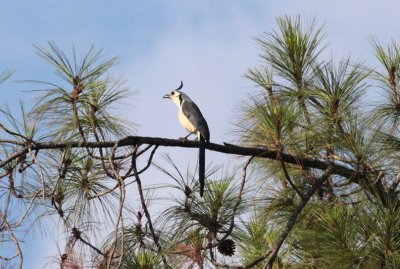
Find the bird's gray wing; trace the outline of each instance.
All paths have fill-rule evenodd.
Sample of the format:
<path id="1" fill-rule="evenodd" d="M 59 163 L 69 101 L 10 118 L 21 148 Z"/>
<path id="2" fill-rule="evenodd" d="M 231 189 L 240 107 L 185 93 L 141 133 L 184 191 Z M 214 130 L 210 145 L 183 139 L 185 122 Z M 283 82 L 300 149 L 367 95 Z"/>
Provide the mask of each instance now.
<path id="1" fill-rule="evenodd" d="M 182 104 L 182 112 L 192 124 L 200 133 L 199 142 L 200 142 L 199 149 L 199 173 L 200 191 L 200 195 L 202 198 L 205 186 L 205 141 L 209 143 L 209 131 L 207 123 L 197 105 L 190 101 L 184 101 Z"/>
<path id="2" fill-rule="evenodd" d="M 209 132 L 208 125 L 202 114 L 200 110 L 196 104 L 190 101 L 184 101 L 182 104 L 182 111 L 183 113 L 193 125 L 200 133 L 208 143 L 210 136 Z"/>

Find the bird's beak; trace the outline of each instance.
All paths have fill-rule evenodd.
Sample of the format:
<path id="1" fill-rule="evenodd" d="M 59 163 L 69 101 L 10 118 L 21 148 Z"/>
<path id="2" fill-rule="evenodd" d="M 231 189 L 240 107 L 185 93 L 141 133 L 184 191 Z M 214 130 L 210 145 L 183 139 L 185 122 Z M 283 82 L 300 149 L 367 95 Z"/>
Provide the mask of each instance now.
<path id="1" fill-rule="evenodd" d="M 162 97 L 164 98 L 170 98 L 172 96 L 169 94 L 167 94 Z"/>

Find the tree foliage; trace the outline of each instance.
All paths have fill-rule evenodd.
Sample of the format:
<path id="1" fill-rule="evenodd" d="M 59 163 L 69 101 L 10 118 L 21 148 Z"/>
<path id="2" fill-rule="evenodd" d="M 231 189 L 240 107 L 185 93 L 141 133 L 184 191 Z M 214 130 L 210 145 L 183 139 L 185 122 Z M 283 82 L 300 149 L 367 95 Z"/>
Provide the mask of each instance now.
<path id="1" fill-rule="evenodd" d="M 400 46 L 394 41 L 386 46 L 372 38 L 380 68 L 373 69 L 348 57 L 341 60 L 325 58 L 325 35 L 315 19 L 305 23 L 299 16 L 277 18 L 277 29 L 258 37 L 261 65 L 248 70 L 246 77 L 256 85 L 257 92 L 244 101 L 236 127 L 239 145 L 207 143 L 206 149 L 245 156 L 234 169 L 209 166 L 204 197 L 198 195 L 197 166 L 184 168 L 169 155 L 165 157 L 168 165 L 153 164 L 153 159 L 159 147 L 168 146 L 194 148 L 199 142 L 132 136 L 137 126 L 121 119 L 118 108 L 131 94 L 122 77 L 115 77 L 111 70 L 117 62 L 116 58 L 104 59 L 102 51 L 92 47 L 82 56 L 74 49 L 70 56 L 51 41 L 47 48 L 36 46 L 37 54 L 53 67 L 63 82 L 35 80 L 25 81 L 40 87 L 35 105 L 28 111 L 21 102 L 19 114 L 7 107 L 0 109 L 1 148 L 0 157 L 0 250 L 1 268 L 25 268 L 23 248 L 25 232 L 33 227 L 44 232 L 53 229 L 66 235 L 65 244 L 49 266 L 64 268 L 351 268 L 400 268 L 400 200 L 399 196 L 400 102 Z M 152 166 L 158 168 L 172 184 L 151 189 L 141 177 Z M 127 186 L 135 185 L 136 202 L 127 198 Z M 7 80 L 13 72 L 5 71 L 0 76 L 0 82 Z"/>

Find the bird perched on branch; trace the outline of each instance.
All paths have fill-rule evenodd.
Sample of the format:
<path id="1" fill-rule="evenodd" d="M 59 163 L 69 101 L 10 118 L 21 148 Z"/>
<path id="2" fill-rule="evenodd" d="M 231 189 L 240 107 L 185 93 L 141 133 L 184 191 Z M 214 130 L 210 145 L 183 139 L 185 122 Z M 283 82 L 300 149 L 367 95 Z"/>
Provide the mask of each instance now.
<path id="1" fill-rule="evenodd" d="M 184 93 L 180 91 L 183 86 L 182 80 L 180 86 L 175 90 L 163 96 L 163 98 L 169 98 L 177 105 L 179 109 L 179 113 L 178 115 L 180 124 L 190 133 L 182 139 L 187 139 L 191 134 L 195 134 L 200 143 L 199 148 L 199 172 L 200 192 L 200 196 L 203 197 L 205 174 L 205 142 L 209 143 L 210 135 L 208 125 L 200 110 L 196 104 Z"/>

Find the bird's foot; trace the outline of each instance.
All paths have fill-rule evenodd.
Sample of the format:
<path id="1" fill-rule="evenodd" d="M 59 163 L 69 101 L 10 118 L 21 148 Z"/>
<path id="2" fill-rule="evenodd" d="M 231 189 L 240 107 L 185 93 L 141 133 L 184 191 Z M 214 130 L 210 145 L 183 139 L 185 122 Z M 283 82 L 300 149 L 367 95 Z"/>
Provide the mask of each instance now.
<path id="1" fill-rule="evenodd" d="M 194 133 L 189 133 L 188 135 L 184 137 L 180 137 L 179 140 L 188 140 L 188 137 L 192 135 Z"/>

